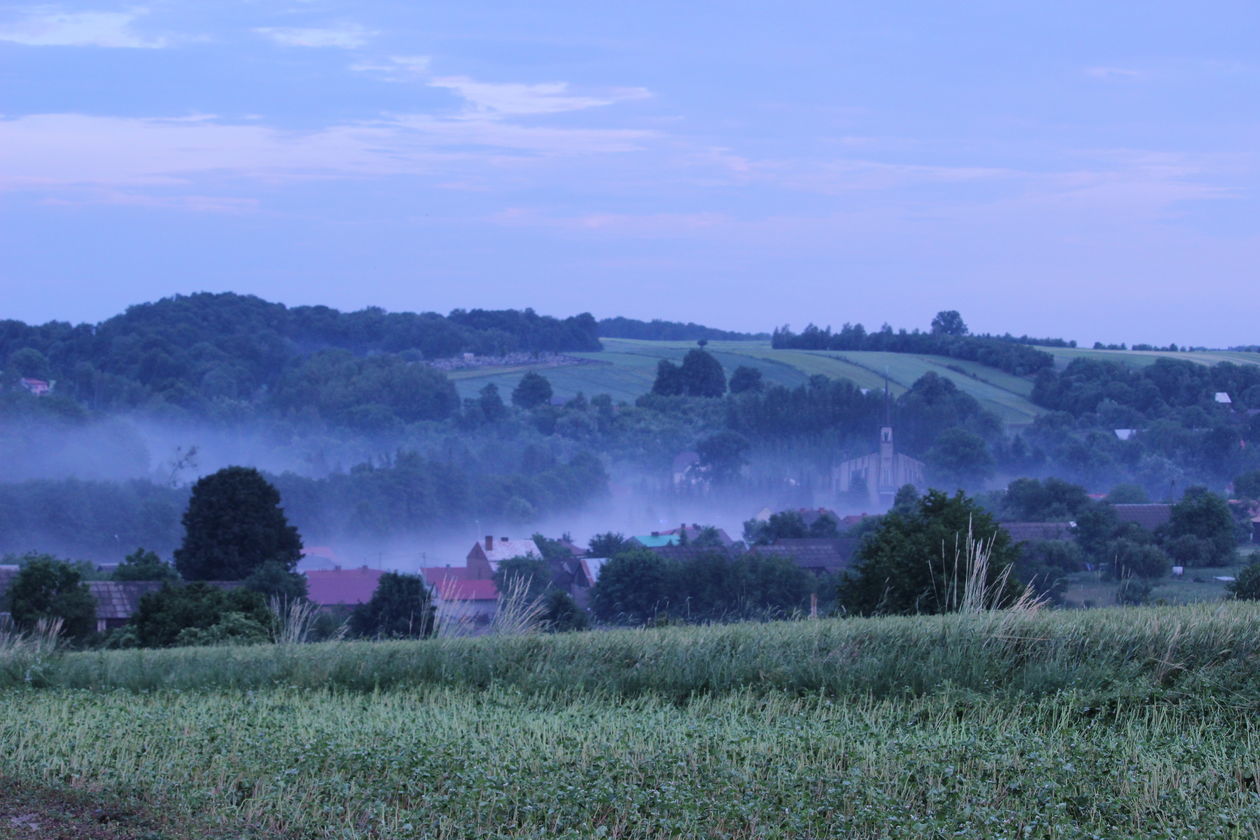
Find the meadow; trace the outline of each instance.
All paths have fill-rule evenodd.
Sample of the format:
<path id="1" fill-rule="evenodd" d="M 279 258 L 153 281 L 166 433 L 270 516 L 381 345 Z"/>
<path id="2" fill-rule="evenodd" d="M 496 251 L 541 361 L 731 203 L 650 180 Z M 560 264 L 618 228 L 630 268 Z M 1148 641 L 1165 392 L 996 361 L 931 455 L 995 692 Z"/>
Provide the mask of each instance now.
<path id="1" fill-rule="evenodd" d="M 39 791 L 48 802 L 107 802 L 119 833 L 64 835 L 138 838 L 247 837 L 376 838 L 412 837 L 1061 838 L 1260 836 L 1260 604 L 1230 603 L 1176 607 L 809 621 L 425 641 L 66 653 L 12 644 L 0 656 L 0 738 L 4 791 Z M 5 835 L 5 795 L 0 793 L 0 837 L 38 837 L 11 820 Z"/>
<path id="2" fill-rule="evenodd" d="M 900 395 L 925 373 L 932 372 L 949 379 L 1008 424 L 1028 424 L 1045 410 L 1029 401 L 1033 381 L 979 363 L 934 356 L 868 351 L 818 351 L 771 348 L 768 341 L 711 341 L 704 348 L 720 361 L 729 375 L 740 365 L 759 369 L 767 382 L 793 387 L 804 384 L 814 375 L 850 380 L 862 388 L 883 389 L 886 376 L 894 396 Z M 608 392 L 615 400 L 630 402 L 651 390 L 659 359 L 679 362 L 695 342 L 603 338 L 604 351 L 570 354 L 586 360 L 591 364 L 550 367 L 473 368 L 450 373 L 462 397 L 472 397 L 489 382 L 497 385 L 502 393 L 509 394 L 527 370 L 537 370 L 551 382 L 555 395 L 566 400 L 580 392 L 588 396 Z M 1081 357 L 1139 366 L 1149 365 L 1161 357 L 1184 359 L 1205 365 L 1228 361 L 1241 364 L 1260 364 L 1260 354 L 1241 352 L 1102 351 L 1079 348 L 1041 348 L 1054 355 L 1059 366 Z"/>

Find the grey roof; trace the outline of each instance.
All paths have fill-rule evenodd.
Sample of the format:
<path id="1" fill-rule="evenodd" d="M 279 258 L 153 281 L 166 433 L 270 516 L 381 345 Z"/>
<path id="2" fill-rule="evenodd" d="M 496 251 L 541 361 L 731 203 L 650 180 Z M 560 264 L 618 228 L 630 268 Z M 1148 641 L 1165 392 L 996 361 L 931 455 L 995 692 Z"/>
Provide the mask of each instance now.
<path id="1" fill-rule="evenodd" d="M 1171 518 L 1171 504 L 1113 504 L 1113 508 L 1120 522 L 1132 522 L 1148 530 L 1153 530 L 1169 522 Z"/>
<path id="2" fill-rule="evenodd" d="M 130 618 L 138 608 L 141 597 L 146 593 L 160 590 L 163 584 L 156 581 L 88 581 L 87 585 L 97 604 L 96 614 L 97 620 L 125 620 Z"/>
<path id="3" fill-rule="evenodd" d="M 758 554 L 785 557 L 792 560 L 798 567 L 817 572 L 835 572 L 848 567 L 860 543 L 860 538 L 848 538 L 826 539 L 811 538 L 801 539 L 780 539 L 769 545 L 754 546 L 749 550 Z"/>
<path id="4" fill-rule="evenodd" d="M 730 557 L 732 552 L 727 546 L 666 545 L 662 546 L 650 547 L 648 550 L 666 559 L 680 561 L 715 555 L 726 557 Z"/>
<path id="5" fill-rule="evenodd" d="M 1049 540 L 1070 540 L 1074 537 L 1071 523 L 1065 522 L 1000 522 L 1000 527 L 1008 533 L 1012 542 L 1016 543 Z"/>

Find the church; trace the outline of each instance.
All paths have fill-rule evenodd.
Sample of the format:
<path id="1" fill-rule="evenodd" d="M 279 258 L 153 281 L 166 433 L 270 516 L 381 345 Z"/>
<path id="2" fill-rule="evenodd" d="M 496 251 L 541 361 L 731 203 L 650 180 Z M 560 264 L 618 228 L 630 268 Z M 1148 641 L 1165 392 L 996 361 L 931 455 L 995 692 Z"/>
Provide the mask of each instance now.
<path id="1" fill-rule="evenodd" d="M 833 482 L 838 494 L 847 494 L 860 488 L 865 488 L 871 512 L 886 510 L 892 505 L 898 490 L 907 483 L 919 488 L 925 487 L 924 464 L 920 461 L 895 451 L 890 413 L 887 407 L 888 395 L 886 385 L 885 392 L 885 419 L 879 434 L 879 448 L 877 452 L 844 461 L 833 472 Z"/>

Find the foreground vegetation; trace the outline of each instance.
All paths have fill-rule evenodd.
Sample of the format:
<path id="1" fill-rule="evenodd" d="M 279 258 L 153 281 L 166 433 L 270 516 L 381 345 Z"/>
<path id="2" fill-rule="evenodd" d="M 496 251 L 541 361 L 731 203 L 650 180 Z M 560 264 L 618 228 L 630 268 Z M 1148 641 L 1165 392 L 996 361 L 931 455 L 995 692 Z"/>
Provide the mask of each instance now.
<path id="1" fill-rule="evenodd" d="M 58 654 L 36 639 L 9 640 L 0 654 L 6 696 L 0 706 L 1 781 L 12 788 L 99 800 L 162 813 L 161 837 L 1021 837 L 1256 837 L 1260 819 L 1260 668 L 1260 604 L 1231 604 L 1075 612 L 987 612 L 929 617 L 807 621 L 558 635 Z"/>

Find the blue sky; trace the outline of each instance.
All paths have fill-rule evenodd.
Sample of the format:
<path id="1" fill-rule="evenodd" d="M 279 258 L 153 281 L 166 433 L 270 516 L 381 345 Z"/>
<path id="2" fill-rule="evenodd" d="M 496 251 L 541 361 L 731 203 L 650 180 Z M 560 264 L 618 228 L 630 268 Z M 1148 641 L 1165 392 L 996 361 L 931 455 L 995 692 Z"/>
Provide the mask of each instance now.
<path id="1" fill-rule="evenodd" d="M 808 323 L 925 326 L 938 309 L 959 309 L 973 328 L 1094 340 L 1225 345 L 1259 342 L 1260 201 L 1260 3 L 1238 2 L 801 2 L 584 2 L 354 3 L 292 2 L 6 5 L 0 13 L 0 315 L 28 320 L 102 320 L 129 304 L 180 292 L 232 289 L 290 303 L 419 310 L 532 306 L 540 312 L 659 317 L 751 330 Z"/>

